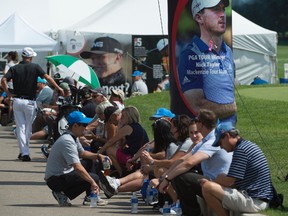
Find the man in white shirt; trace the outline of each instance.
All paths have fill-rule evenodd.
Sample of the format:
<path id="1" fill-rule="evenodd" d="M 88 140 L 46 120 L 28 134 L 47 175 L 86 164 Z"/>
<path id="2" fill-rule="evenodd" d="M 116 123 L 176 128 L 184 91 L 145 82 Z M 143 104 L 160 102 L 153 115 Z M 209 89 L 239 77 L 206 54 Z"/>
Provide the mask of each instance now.
<path id="1" fill-rule="evenodd" d="M 134 77 L 134 82 L 132 86 L 132 94 L 138 94 L 143 95 L 148 94 L 148 89 L 146 84 L 143 80 L 142 77 L 143 73 L 138 70 L 136 70 L 132 75 L 133 79 Z"/>

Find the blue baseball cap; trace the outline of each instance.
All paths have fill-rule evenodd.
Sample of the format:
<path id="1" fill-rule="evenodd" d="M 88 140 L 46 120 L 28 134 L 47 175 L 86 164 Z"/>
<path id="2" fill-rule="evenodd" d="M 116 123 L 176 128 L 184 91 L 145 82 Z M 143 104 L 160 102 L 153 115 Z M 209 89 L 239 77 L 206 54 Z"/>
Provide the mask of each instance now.
<path id="1" fill-rule="evenodd" d="M 219 145 L 219 141 L 221 137 L 224 133 L 228 132 L 235 128 L 232 123 L 233 122 L 223 122 L 219 124 L 218 125 L 215 130 L 215 136 L 216 138 L 213 144 L 211 145 L 214 147 L 218 147 Z"/>
<path id="2" fill-rule="evenodd" d="M 46 79 L 42 79 L 42 78 L 38 76 L 37 81 L 37 82 L 46 84 L 47 83 Z"/>
<path id="3" fill-rule="evenodd" d="M 175 114 L 173 113 L 169 110 L 165 108 L 159 108 L 150 118 L 150 120 L 153 120 L 155 118 L 159 118 L 166 117 L 171 118 L 171 119 L 175 117 Z"/>
<path id="4" fill-rule="evenodd" d="M 67 118 L 68 124 L 68 125 L 72 125 L 76 123 L 78 123 L 89 124 L 92 120 L 92 118 L 89 118 L 85 116 L 85 114 L 79 111 L 74 111 L 70 113 Z"/>
<path id="5" fill-rule="evenodd" d="M 134 77 L 137 76 L 142 76 L 143 75 L 142 72 L 141 72 L 138 70 L 134 71 L 135 72 L 131 75 Z"/>

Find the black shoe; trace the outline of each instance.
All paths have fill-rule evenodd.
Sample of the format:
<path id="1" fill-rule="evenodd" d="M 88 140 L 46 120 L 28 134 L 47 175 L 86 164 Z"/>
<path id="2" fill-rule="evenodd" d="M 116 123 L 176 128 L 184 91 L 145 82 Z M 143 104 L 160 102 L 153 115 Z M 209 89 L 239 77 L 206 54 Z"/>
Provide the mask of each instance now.
<path id="1" fill-rule="evenodd" d="M 31 161 L 31 159 L 29 155 L 23 155 L 22 157 L 22 161 Z"/>
<path id="2" fill-rule="evenodd" d="M 42 144 L 41 147 L 41 151 L 43 155 L 47 158 L 49 157 L 49 152 L 48 147 L 44 144 Z"/>
<path id="3" fill-rule="evenodd" d="M 22 160 L 22 153 L 19 153 L 18 158 L 20 160 Z"/>
<path id="4" fill-rule="evenodd" d="M 110 184 L 107 179 L 101 171 L 98 173 L 99 181 L 99 185 L 100 187 L 103 191 L 105 195 L 108 199 L 112 197 L 115 193 L 116 192 L 115 190 Z"/>

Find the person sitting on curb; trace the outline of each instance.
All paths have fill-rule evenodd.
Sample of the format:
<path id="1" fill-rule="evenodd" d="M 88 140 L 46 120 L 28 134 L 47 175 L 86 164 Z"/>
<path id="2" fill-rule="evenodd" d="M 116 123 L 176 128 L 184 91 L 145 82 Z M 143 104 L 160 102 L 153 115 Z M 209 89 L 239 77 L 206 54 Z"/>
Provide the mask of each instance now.
<path id="1" fill-rule="evenodd" d="M 256 213 L 269 207 L 269 202 L 273 196 L 273 191 L 270 173 L 267 160 L 259 147 L 253 142 L 241 138 L 239 130 L 235 128 L 231 122 L 223 122 L 217 126 L 215 131 L 216 139 L 212 146 L 218 147 L 219 146 L 229 152 L 233 152 L 233 158 L 227 175 L 222 174 L 217 177 L 214 182 L 205 179 L 201 179 L 202 191 L 203 196 L 208 206 L 218 215 L 224 216 L 229 215 L 229 210 L 246 213 Z"/>
<path id="2" fill-rule="evenodd" d="M 228 153 L 224 150 L 217 147 L 212 146 L 215 140 L 214 132 L 217 122 L 217 116 L 213 111 L 205 109 L 200 109 L 200 113 L 196 119 L 198 132 L 199 130 L 203 136 L 202 142 L 196 145 L 192 150 L 182 157 L 175 161 L 172 165 L 159 179 L 160 184 L 156 185 L 161 193 L 165 193 L 171 182 L 175 190 L 180 201 L 182 210 L 184 215 L 201 215 L 201 210 L 197 200 L 197 195 L 202 197 L 201 190 L 201 186 L 198 180 L 204 178 L 215 179 L 221 173 L 227 173 L 232 159 L 232 153 Z M 204 175 L 199 174 L 198 167 L 199 164 Z"/>
<path id="3" fill-rule="evenodd" d="M 107 141 L 103 147 L 99 151 L 99 153 L 104 153 L 106 150 L 106 153 L 111 159 L 115 168 L 118 172 L 119 176 L 123 177 L 122 176 L 123 172 L 123 168 L 125 168 L 127 162 L 143 145 L 149 141 L 146 131 L 140 123 L 140 114 L 137 108 L 133 106 L 129 106 L 120 111 L 118 107 L 107 107 L 104 112 L 105 116 L 105 122 L 113 123 L 112 115 L 119 115 L 121 112 L 121 119 L 119 123 L 117 122 L 118 128 L 120 124 L 121 126 L 117 132 L 114 137 Z M 122 142 L 123 139 L 126 142 Z"/>
<path id="4" fill-rule="evenodd" d="M 52 148 L 48 158 L 45 174 L 45 179 L 48 186 L 52 191 L 53 196 L 58 202 L 60 206 L 71 206 L 70 200 L 72 200 L 81 194 L 86 190 L 86 196 L 89 196 L 91 192 L 98 193 L 100 189 L 98 185 L 99 181 L 99 177 L 93 173 L 88 173 L 82 165 L 79 157 L 95 160 L 104 160 L 104 155 L 92 153 L 84 150 L 80 143 L 77 140 L 78 137 L 83 135 L 83 131 L 87 125 L 92 119 L 86 117 L 81 111 L 73 111 L 68 115 L 67 119 L 69 127 L 67 131 L 57 139 Z M 105 181 L 101 186 L 101 189 L 107 194 L 114 194 L 115 191 L 109 184 L 105 185 Z M 102 199 L 97 201 L 103 203 Z M 107 200 L 103 205 L 107 205 Z"/>

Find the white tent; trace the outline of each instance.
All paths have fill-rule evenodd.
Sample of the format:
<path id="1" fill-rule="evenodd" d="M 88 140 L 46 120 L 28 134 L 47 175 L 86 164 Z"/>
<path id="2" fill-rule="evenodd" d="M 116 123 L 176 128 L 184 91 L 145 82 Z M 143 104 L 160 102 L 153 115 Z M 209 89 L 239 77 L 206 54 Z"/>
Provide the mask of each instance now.
<path id="1" fill-rule="evenodd" d="M 19 51 L 28 46 L 33 48 L 36 51 L 50 51 L 57 50 L 57 42 L 43 33 L 36 30 L 27 22 L 21 17 L 15 13 L 14 13 L 3 22 L 0 26 L 0 52 L 7 52 L 12 50 Z"/>
<path id="2" fill-rule="evenodd" d="M 277 78 L 277 33 L 273 31 L 268 30 L 259 26 L 238 14 L 238 13 L 232 10 L 232 24 L 233 46 L 233 52 L 236 70 L 236 78 L 240 83 L 245 85 L 249 84 L 253 81 L 254 77 L 258 76 L 272 84 L 276 82 Z"/>
<path id="3" fill-rule="evenodd" d="M 78 23 L 67 28 L 67 30 L 76 30 L 82 32 L 114 33 L 118 34 L 151 35 L 168 35 L 168 23 L 167 0 L 113 0 L 107 4 L 103 7 L 94 13 Z"/>

